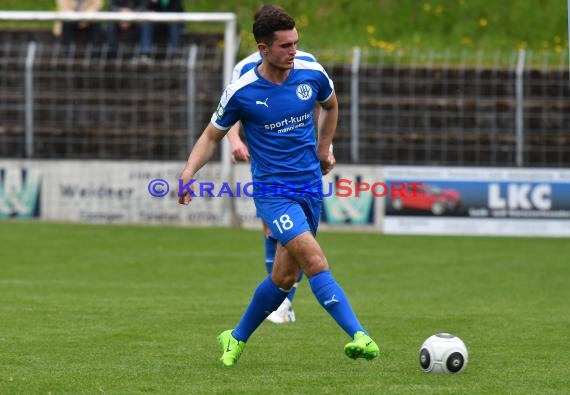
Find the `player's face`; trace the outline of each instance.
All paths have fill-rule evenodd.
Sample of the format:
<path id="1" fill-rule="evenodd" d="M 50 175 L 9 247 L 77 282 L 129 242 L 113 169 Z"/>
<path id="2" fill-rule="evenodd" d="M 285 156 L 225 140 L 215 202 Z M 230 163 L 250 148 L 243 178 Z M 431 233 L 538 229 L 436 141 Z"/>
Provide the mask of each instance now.
<path id="1" fill-rule="evenodd" d="M 296 48 L 298 40 L 298 34 L 295 28 L 291 30 L 283 30 L 275 32 L 275 41 L 268 47 L 268 51 L 266 57 L 269 64 L 279 69 L 286 70 L 293 68 L 293 63 L 296 52 Z"/>

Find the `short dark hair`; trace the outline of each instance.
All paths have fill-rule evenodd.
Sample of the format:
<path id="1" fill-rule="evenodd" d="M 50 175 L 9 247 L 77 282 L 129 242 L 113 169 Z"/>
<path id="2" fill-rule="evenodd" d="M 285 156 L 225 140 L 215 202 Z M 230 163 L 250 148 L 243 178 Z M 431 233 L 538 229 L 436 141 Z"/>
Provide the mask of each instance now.
<path id="1" fill-rule="evenodd" d="M 258 21 L 257 20 L 260 16 L 273 11 L 280 11 L 285 12 L 285 11 L 281 6 L 272 4 L 265 4 L 258 9 L 254 15 L 254 21 Z"/>
<path id="2" fill-rule="evenodd" d="M 273 5 L 265 5 L 258 10 L 254 15 L 253 32 L 254 37 L 257 43 L 263 42 L 269 45 L 274 41 L 274 32 L 282 30 L 292 30 L 295 26 L 295 21 L 283 8 Z"/>

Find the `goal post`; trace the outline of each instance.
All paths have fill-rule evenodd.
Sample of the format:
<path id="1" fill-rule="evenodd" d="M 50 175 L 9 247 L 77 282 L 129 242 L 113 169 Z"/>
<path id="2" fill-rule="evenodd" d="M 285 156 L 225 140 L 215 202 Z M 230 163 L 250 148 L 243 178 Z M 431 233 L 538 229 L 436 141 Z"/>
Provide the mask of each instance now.
<path id="1" fill-rule="evenodd" d="M 224 24 L 223 86 L 230 84 L 237 51 L 237 19 L 235 13 L 215 12 L 120 12 L 61 12 L 39 11 L 0 11 L 0 21 L 14 21 L 73 22 L 87 21 L 98 22 L 122 22 L 138 23 L 142 22 L 157 23 L 190 23 L 195 22 L 218 23 Z M 222 178 L 229 181 L 234 179 L 230 148 L 228 139 L 222 139 L 221 151 Z M 231 201 L 227 198 L 223 206 L 225 211 L 221 214 L 223 225 L 228 226 L 235 224 L 235 208 Z"/>
<path id="2" fill-rule="evenodd" d="M 198 22 L 203 22 L 222 23 L 225 25 L 224 34 L 224 86 L 230 83 L 235 60 L 237 43 L 236 38 L 237 35 L 236 30 L 237 23 L 235 13 L 224 13 L 162 12 L 131 12 L 127 13 L 119 12 L 64 12 L 30 11 L 0 11 L 0 20 L 11 21 L 46 21 L 77 22 L 82 21 L 105 22 L 126 22 L 135 23 L 139 22 L 160 23 L 172 23 L 179 22 L 183 23 Z"/>

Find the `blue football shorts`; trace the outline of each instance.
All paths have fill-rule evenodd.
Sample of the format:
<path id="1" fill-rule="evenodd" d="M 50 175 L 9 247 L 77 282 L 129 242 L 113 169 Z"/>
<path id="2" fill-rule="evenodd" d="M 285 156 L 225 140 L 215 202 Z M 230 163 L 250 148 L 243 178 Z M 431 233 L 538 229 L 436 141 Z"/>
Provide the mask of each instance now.
<path id="1" fill-rule="evenodd" d="M 257 213 L 269 227 L 272 233 L 272 237 L 276 239 L 283 245 L 302 233 L 309 231 L 316 237 L 322 206 L 322 197 L 318 194 L 308 193 L 291 196 L 258 196 L 254 197 Z"/>

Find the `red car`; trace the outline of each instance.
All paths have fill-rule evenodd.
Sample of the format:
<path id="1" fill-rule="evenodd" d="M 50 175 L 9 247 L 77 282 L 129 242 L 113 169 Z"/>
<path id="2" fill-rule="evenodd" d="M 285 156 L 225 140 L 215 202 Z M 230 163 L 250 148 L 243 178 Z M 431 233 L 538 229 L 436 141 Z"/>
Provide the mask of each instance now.
<path id="1" fill-rule="evenodd" d="M 461 204 L 461 196 L 459 192 L 453 189 L 442 189 L 436 186 L 424 184 L 415 186 L 415 195 L 411 185 L 405 191 L 404 196 L 397 196 L 391 199 L 392 206 L 395 210 L 410 209 L 422 210 L 429 211 L 435 215 L 441 215 L 447 212 L 456 210 Z"/>

